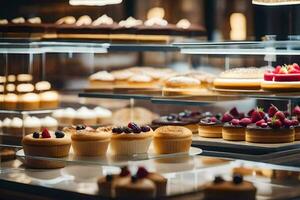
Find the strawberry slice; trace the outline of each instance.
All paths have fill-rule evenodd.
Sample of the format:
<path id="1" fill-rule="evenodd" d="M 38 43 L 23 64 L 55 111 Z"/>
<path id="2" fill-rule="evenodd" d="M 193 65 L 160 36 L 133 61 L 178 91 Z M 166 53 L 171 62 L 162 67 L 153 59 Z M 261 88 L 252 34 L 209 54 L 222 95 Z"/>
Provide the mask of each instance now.
<path id="1" fill-rule="evenodd" d="M 277 74 L 278 74 L 281 68 L 281 66 L 279 65 L 275 67 L 274 73 Z"/>

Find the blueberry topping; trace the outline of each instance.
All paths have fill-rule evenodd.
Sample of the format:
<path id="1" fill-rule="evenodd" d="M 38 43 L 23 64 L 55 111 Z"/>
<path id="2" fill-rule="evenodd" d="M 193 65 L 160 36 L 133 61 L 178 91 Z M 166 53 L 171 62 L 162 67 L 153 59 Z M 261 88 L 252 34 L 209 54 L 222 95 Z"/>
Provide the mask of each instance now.
<path id="1" fill-rule="evenodd" d="M 107 182 L 111 182 L 113 179 L 113 175 L 109 174 L 106 175 L 106 180 Z"/>
<path id="2" fill-rule="evenodd" d="M 142 132 L 140 131 L 142 131 L 140 127 L 136 127 L 132 129 L 133 133 L 138 134 Z"/>
<path id="3" fill-rule="evenodd" d="M 87 127 L 84 125 L 77 125 L 76 128 L 76 130 L 83 130 Z"/>
<path id="4" fill-rule="evenodd" d="M 243 181 L 243 176 L 239 174 L 235 174 L 233 177 L 233 183 L 236 184 L 241 184 Z"/>
<path id="5" fill-rule="evenodd" d="M 61 131 L 55 131 L 55 134 L 56 138 L 62 138 L 66 135 Z"/>
<path id="6" fill-rule="evenodd" d="M 136 175 L 132 175 L 134 176 L 131 176 L 131 182 L 133 183 L 137 182 L 138 178 Z"/>
<path id="7" fill-rule="evenodd" d="M 221 176 L 217 176 L 215 177 L 213 182 L 216 184 L 218 184 L 224 182 L 224 180 Z"/>
<path id="8" fill-rule="evenodd" d="M 142 126 L 141 128 L 142 132 L 147 132 L 151 130 L 149 126 Z"/>
<path id="9" fill-rule="evenodd" d="M 129 134 L 133 132 L 132 129 L 131 129 L 127 127 L 123 127 L 124 132 L 127 134 Z"/>
<path id="10" fill-rule="evenodd" d="M 114 128 L 112 129 L 112 133 L 119 134 L 121 134 L 123 132 L 123 128 L 119 127 Z"/>
<path id="11" fill-rule="evenodd" d="M 41 135 L 37 132 L 34 132 L 33 134 L 33 138 L 39 138 L 40 136 Z"/>

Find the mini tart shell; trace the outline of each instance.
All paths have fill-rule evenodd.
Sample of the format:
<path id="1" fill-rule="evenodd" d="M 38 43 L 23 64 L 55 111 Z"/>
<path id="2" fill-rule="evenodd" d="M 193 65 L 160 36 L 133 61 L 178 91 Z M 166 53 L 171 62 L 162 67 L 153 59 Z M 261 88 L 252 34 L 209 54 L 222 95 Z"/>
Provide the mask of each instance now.
<path id="1" fill-rule="evenodd" d="M 155 130 L 153 141 L 154 149 L 156 153 L 161 154 L 177 153 L 182 152 L 188 152 L 190 148 L 192 141 L 192 132 L 188 129 L 184 127 L 176 126 L 162 126 Z"/>
<path id="2" fill-rule="evenodd" d="M 198 130 L 199 136 L 209 138 L 222 138 L 222 127 L 223 125 L 218 123 L 216 124 L 206 124 L 200 123 L 198 126 Z"/>
<path id="3" fill-rule="evenodd" d="M 284 143 L 293 142 L 295 139 L 295 132 L 294 128 L 290 127 L 291 128 L 265 128 L 255 127 L 254 125 L 250 126 L 248 125 L 246 129 L 246 142 L 259 143 Z"/>
<path id="4" fill-rule="evenodd" d="M 225 124 L 222 129 L 222 137 L 224 140 L 233 141 L 245 141 L 245 134 L 246 128 L 241 126 L 233 126 Z"/>

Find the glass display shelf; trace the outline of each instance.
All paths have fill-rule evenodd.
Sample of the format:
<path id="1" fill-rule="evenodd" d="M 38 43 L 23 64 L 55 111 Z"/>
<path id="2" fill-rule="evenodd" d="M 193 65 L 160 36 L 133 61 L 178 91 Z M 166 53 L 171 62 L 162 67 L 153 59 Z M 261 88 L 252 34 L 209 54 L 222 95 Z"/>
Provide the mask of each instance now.
<path id="1" fill-rule="evenodd" d="M 43 114 L 46 114 L 51 113 L 55 110 L 57 109 L 46 109 L 44 110 L 0 110 L 0 114 L 12 114 L 27 115 Z M 58 109 L 60 108 L 56 108 Z"/>
<path id="2" fill-rule="evenodd" d="M 296 55 L 300 55 L 300 40 L 289 40 L 285 41 L 261 41 L 229 42 L 210 42 L 188 43 L 174 43 L 173 45 L 180 48 L 182 54 L 188 54 L 211 55 L 284 55 L 289 56 Z"/>

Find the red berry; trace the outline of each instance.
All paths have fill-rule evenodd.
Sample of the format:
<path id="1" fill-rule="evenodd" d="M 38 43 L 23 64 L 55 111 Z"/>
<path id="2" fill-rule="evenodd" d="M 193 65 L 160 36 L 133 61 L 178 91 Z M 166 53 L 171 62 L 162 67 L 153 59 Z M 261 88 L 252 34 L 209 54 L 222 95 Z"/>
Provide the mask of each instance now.
<path id="1" fill-rule="evenodd" d="M 256 110 L 252 113 L 251 118 L 251 122 L 254 123 L 255 123 L 263 118 L 261 115 L 258 110 Z"/>
<path id="2" fill-rule="evenodd" d="M 211 117 L 210 120 L 212 122 L 217 122 L 217 118 L 215 117 Z"/>
<path id="3" fill-rule="evenodd" d="M 283 122 L 284 126 L 288 127 L 292 126 L 292 121 L 286 118 L 285 118 Z"/>
<path id="4" fill-rule="evenodd" d="M 291 122 L 293 126 L 295 126 L 299 125 L 299 121 L 296 119 L 292 119 Z"/>
<path id="5" fill-rule="evenodd" d="M 244 118 L 240 120 L 239 125 L 244 126 L 245 127 L 251 123 L 251 119 L 249 118 Z"/>
<path id="6" fill-rule="evenodd" d="M 269 125 L 266 123 L 261 123 L 260 127 L 265 128 Z"/>
<path id="7" fill-rule="evenodd" d="M 286 117 L 290 116 L 290 113 L 287 111 L 283 111 L 283 112 Z"/>
<path id="8" fill-rule="evenodd" d="M 236 119 L 232 119 L 231 122 L 231 124 L 235 126 L 239 125 L 240 120 Z"/>
<path id="9" fill-rule="evenodd" d="M 256 126 L 261 126 L 262 123 L 266 123 L 264 119 L 262 119 L 256 122 Z"/>
<path id="10" fill-rule="evenodd" d="M 238 117 L 239 115 L 239 113 L 236 107 L 232 108 L 229 112 L 229 114 L 230 114 L 235 117 Z"/>
<path id="11" fill-rule="evenodd" d="M 42 134 L 42 138 L 51 138 L 51 136 L 48 130 L 49 129 L 44 128 L 46 129 L 43 129 Z"/>
<path id="12" fill-rule="evenodd" d="M 276 108 L 272 103 L 268 110 L 268 113 L 269 117 L 273 117 L 278 110 L 277 106 Z"/>
<path id="13" fill-rule="evenodd" d="M 241 119 L 245 118 L 245 113 L 241 112 L 240 111 L 238 118 Z"/>
<path id="14" fill-rule="evenodd" d="M 233 118 L 233 116 L 231 114 L 227 113 L 226 112 L 223 116 L 221 121 L 224 123 L 226 122 L 230 122 Z"/>
<path id="15" fill-rule="evenodd" d="M 282 123 L 284 121 L 285 117 L 284 113 L 280 111 L 277 111 L 274 116 L 275 116 L 275 118 L 280 120 Z"/>
<path id="16" fill-rule="evenodd" d="M 292 113 L 295 115 L 300 115 L 300 107 L 298 105 L 294 108 Z"/>
<path id="17" fill-rule="evenodd" d="M 255 109 L 251 109 L 247 114 L 250 118 L 251 117 L 253 112 L 255 111 Z"/>
<path id="18" fill-rule="evenodd" d="M 280 128 L 282 126 L 282 122 L 278 119 L 277 119 L 272 123 L 272 127 L 276 128 Z"/>
<path id="19" fill-rule="evenodd" d="M 138 178 L 146 178 L 148 176 L 149 172 L 147 171 L 148 170 L 143 167 L 139 167 L 137 171 L 137 174 L 136 174 Z"/>
<path id="20" fill-rule="evenodd" d="M 129 176 L 130 174 L 130 172 L 126 166 L 121 168 L 121 172 L 120 172 L 119 176 L 124 177 L 125 176 Z"/>
<path id="21" fill-rule="evenodd" d="M 274 71 L 275 74 L 278 74 L 281 68 L 281 66 L 279 65 L 277 66 L 276 67 Z"/>

